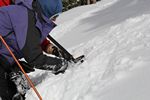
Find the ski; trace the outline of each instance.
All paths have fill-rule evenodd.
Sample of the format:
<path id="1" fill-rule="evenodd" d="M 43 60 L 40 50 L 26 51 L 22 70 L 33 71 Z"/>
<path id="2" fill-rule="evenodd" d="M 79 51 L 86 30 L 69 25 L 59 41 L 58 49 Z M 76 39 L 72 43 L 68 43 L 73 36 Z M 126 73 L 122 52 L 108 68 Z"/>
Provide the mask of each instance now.
<path id="1" fill-rule="evenodd" d="M 52 41 L 54 45 L 58 47 L 57 48 L 61 51 L 60 52 L 63 58 L 70 62 L 79 63 L 77 62 L 83 63 L 84 61 L 85 56 L 84 55 L 78 56 L 80 57 L 75 58 L 62 46 L 51 36 L 49 34 L 48 36 L 47 36 L 49 40 L 50 38 L 51 43 Z"/>

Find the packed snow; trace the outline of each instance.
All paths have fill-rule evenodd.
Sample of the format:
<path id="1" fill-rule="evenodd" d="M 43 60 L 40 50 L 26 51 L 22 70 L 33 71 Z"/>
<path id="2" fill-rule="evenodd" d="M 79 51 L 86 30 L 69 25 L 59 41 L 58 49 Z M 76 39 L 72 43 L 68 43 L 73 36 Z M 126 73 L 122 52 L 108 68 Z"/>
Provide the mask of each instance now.
<path id="1" fill-rule="evenodd" d="M 44 100 L 150 100 L 150 66 L 149 68 L 150 62 L 150 10 L 149 3 L 150 5 L 150 0 L 103 0 L 94 4 L 85 6 L 77 7 L 61 14 L 57 21 L 58 26 L 50 33 L 61 44 L 75 57 L 76 57 L 82 54 L 86 55 L 85 62 L 79 65 L 70 65 L 64 74 L 54 75 L 47 71 L 36 70 L 34 73 L 29 74 L 34 84 Z M 38 100 L 38 98 L 31 88 L 27 93 L 26 100 Z"/>

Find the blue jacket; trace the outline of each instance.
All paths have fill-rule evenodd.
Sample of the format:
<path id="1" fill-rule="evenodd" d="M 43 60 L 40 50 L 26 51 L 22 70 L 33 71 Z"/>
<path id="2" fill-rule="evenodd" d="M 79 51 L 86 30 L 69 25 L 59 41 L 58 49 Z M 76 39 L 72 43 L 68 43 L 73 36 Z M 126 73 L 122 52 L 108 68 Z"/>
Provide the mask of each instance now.
<path id="1" fill-rule="evenodd" d="M 3 7 L 0 8 L 0 35 L 3 36 L 7 43 L 10 47 L 13 52 L 18 59 L 22 58 L 23 57 L 21 51 L 21 50 L 25 44 L 27 32 L 28 24 L 28 14 L 27 9 L 32 9 L 32 0 L 16 0 L 15 5 L 11 5 Z M 36 13 L 36 21 L 37 19 L 36 26 L 38 27 L 42 34 L 41 43 L 44 40 L 54 27 L 55 25 L 52 21 L 47 18 L 46 16 L 42 15 L 46 23 L 40 23 L 39 19 L 38 18 Z M 4 45 L 0 41 L 0 54 L 7 58 L 8 60 L 11 64 L 15 62 L 14 61 L 10 54 Z M 14 32 L 9 35 L 7 34 L 11 32 Z"/>

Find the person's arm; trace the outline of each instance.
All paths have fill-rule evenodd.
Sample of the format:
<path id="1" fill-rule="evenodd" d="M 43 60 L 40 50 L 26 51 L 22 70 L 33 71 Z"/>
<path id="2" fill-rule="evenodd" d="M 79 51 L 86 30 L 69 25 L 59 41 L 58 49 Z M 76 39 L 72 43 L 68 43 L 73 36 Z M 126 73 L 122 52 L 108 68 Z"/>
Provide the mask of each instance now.
<path id="1" fill-rule="evenodd" d="M 29 11 L 28 16 L 29 16 L 28 19 L 28 27 L 26 39 L 25 44 L 21 51 L 22 51 L 23 55 L 23 56 L 25 59 L 30 65 L 36 67 L 34 68 L 43 69 L 51 70 L 57 72 L 58 72 L 61 67 L 63 66 L 67 66 L 67 62 L 63 59 L 58 58 L 54 57 L 50 57 L 44 54 L 43 55 L 43 51 L 41 47 L 41 36 L 42 34 L 40 30 L 36 27 L 35 26 L 35 22 L 36 20 L 34 16 L 34 13 Z"/>
<path id="2" fill-rule="evenodd" d="M 27 35 L 26 43 L 23 49 L 22 48 L 22 52 L 26 61 L 32 66 L 35 66 L 35 68 L 46 70 L 50 70 L 53 71 L 54 74 L 60 72 L 60 69 L 63 67 L 67 67 L 68 65 L 67 61 L 66 61 L 63 59 L 58 58 L 54 57 L 50 57 L 44 54 L 43 55 L 43 51 L 41 47 L 38 43 L 39 43 L 38 41 L 39 39 L 37 34 L 35 34 L 36 32 L 33 34 L 31 33 Z M 32 38 L 33 36 L 31 35 L 34 35 L 34 38 Z"/>

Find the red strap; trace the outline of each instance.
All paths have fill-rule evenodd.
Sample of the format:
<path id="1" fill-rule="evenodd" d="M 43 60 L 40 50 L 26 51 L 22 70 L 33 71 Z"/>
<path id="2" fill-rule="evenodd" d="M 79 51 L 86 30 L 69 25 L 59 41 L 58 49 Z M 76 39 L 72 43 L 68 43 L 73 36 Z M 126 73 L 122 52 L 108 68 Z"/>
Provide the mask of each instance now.
<path id="1" fill-rule="evenodd" d="M 0 7 L 5 6 L 11 5 L 9 4 L 11 3 L 10 0 L 0 0 Z"/>

